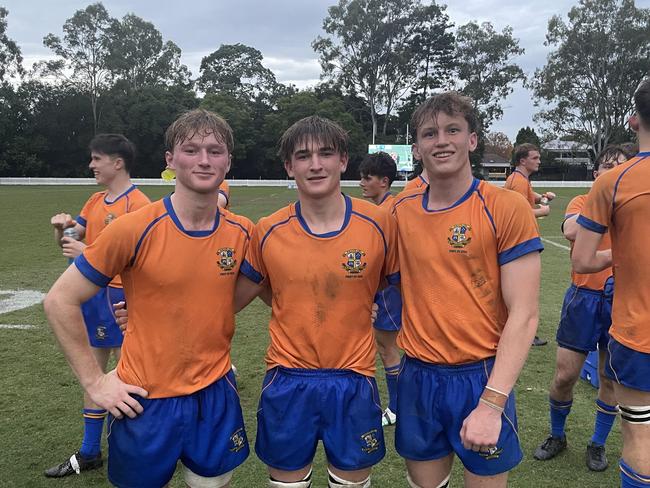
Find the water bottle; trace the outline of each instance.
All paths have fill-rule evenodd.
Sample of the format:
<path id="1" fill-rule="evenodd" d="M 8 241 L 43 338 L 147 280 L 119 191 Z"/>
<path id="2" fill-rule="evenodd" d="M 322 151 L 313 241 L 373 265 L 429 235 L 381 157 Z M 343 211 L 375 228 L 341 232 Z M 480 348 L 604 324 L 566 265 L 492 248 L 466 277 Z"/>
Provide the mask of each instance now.
<path id="1" fill-rule="evenodd" d="M 79 240 L 79 234 L 76 229 L 75 227 L 68 227 L 63 230 L 63 236 L 66 237 L 70 237 L 76 240 Z M 72 258 L 68 258 L 68 260 L 69 264 L 73 263 L 74 259 Z"/>

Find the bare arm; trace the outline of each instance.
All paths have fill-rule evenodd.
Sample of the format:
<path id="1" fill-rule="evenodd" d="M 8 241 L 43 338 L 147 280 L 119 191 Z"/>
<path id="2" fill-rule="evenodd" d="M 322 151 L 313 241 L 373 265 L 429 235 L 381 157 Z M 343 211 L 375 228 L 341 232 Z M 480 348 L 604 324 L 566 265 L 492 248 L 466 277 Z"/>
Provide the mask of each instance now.
<path id="1" fill-rule="evenodd" d="M 542 198 L 546 198 L 549 201 L 553 200 L 556 196 L 553 192 L 547 192 L 540 194 L 536 192 L 533 191 L 535 198 L 535 203 L 541 203 Z"/>
<path id="2" fill-rule="evenodd" d="M 117 418 L 121 418 L 123 414 L 133 417 L 142 412 L 142 406 L 128 394 L 132 393 L 142 396 L 147 396 L 147 392 L 141 388 L 121 382 L 114 371 L 104 374 L 93 355 L 88 340 L 80 308 L 81 304 L 96 294 L 99 288 L 83 276 L 73 264 L 62 275 L 55 283 L 46 297 L 44 303 L 45 312 L 51 327 L 75 375 L 92 400 Z"/>
<path id="3" fill-rule="evenodd" d="M 541 205 L 537 208 L 532 209 L 532 211 L 535 217 L 536 218 L 548 216 L 550 213 L 550 207 L 547 205 Z"/>
<path id="4" fill-rule="evenodd" d="M 579 225 L 571 258 L 574 271 L 581 273 L 592 273 L 597 272 L 612 266 L 612 258 L 611 249 L 602 251 L 598 251 L 598 247 L 603 234 L 601 234 L 587 229 Z"/>
<path id="5" fill-rule="evenodd" d="M 61 247 L 63 247 L 62 237 L 64 229 L 71 227 L 73 226 L 79 236 L 79 240 L 84 238 L 86 228 L 79 224 L 72 218 L 70 214 L 61 213 L 54 215 L 51 219 L 51 224 L 54 230 L 54 241 Z"/>
<path id="6" fill-rule="evenodd" d="M 576 238 L 577 233 L 580 226 L 577 222 L 578 214 L 576 214 L 566 219 L 563 224 L 562 227 L 563 234 L 566 239 L 572 242 L 574 242 Z"/>
<path id="7" fill-rule="evenodd" d="M 235 294 L 235 313 L 237 313 L 247 306 L 252 300 L 258 296 L 260 296 L 267 305 L 270 305 L 271 299 L 271 292 L 270 287 L 266 284 L 266 280 L 259 284 L 256 283 L 240 273 L 237 279 Z"/>
<path id="8" fill-rule="evenodd" d="M 525 255 L 501 267 L 501 289 L 504 301 L 508 310 L 508 317 L 498 345 L 495 362 L 487 384 L 496 391 L 509 395 L 515 384 L 526 360 L 538 323 L 538 299 L 541 270 L 541 257 L 536 251 Z M 461 438 L 466 448 L 476 450 L 496 445 L 501 428 L 501 412 L 479 401 L 477 408 L 465 419 L 461 432 Z"/>

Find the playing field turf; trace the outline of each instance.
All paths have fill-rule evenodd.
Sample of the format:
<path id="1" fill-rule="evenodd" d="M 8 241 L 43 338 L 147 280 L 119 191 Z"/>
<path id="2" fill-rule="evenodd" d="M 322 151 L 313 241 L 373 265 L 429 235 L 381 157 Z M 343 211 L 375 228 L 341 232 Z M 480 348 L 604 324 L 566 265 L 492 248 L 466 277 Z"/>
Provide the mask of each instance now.
<path id="1" fill-rule="evenodd" d="M 1 247 L 0 258 L 0 324 L 35 326 L 31 328 L 0 328 L 0 486 L 51 487 L 57 486 L 76 487 L 106 486 L 105 469 L 59 480 L 49 480 L 43 477 L 43 470 L 68 458 L 79 446 L 82 433 L 81 408 L 81 391 L 48 327 L 40 304 L 3 314 L 2 302 L 11 295 L 6 290 L 34 290 L 45 292 L 68 264 L 53 241 L 49 220 L 53 214 L 64 211 L 75 215 L 96 186 L 20 187 L 0 186 Z M 555 351 L 554 337 L 564 291 L 569 283 L 569 260 L 567 243 L 561 235 L 560 226 L 565 207 L 571 197 L 587 190 L 581 189 L 557 189 L 558 198 L 552 203 L 552 214 L 539 222 L 546 249 L 542 255 L 543 269 L 539 335 L 549 340 L 549 345 L 533 349 L 516 388 L 519 418 L 519 431 L 525 455 L 523 463 L 511 473 L 509 487 L 609 487 L 618 485 L 618 461 L 621 445 L 620 428 L 618 419 L 608 442 L 609 469 L 603 473 L 592 473 L 585 467 L 584 452 L 593 427 L 596 390 L 581 380 L 576 388 L 573 409 L 567 424 L 569 449 L 555 460 L 540 463 L 532 458 L 533 448 L 546 437 L 548 430 L 548 410 L 547 393 L 553 370 Z M 255 415 L 264 369 L 263 355 L 267 342 L 268 309 L 258 299 L 238 316 L 233 348 L 233 361 L 239 372 L 238 382 L 252 455 L 236 472 L 231 486 L 237 488 L 266 486 L 266 470 L 252 451 L 255 435 Z M 295 199 L 295 191 L 284 188 L 250 188 L 232 187 L 232 210 L 256 220 Z M 393 427 L 386 429 L 387 457 L 373 470 L 373 487 L 406 487 L 404 466 L 393 447 Z M 324 457 L 320 448 L 315 464 L 314 487 L 326 487 Z M 167 187 L 142 187 L 152 201 L 169 192 Z M 456 462 L 452 486 L 462 486 L 460 463 Z M 378 364 L 378 380 L 385 400 L 385 382 L 382 369 Z M 170 485 L 175 487 L 184 486 L 178 474 Z M 355 189 L 349 189 L 354 197 L 360 193 Z"/>

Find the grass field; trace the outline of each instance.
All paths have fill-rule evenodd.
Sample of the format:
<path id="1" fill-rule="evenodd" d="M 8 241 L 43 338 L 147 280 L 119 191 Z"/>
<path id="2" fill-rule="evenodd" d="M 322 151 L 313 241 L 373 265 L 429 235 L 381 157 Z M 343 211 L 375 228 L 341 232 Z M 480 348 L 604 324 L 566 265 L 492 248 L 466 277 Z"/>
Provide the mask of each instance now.
<path id="1" fill-rule="evenodd" d="M 61 480 L 48 480 L 42 476 L 43 469 L 62 461 L 78 448 L 82 433 L 80 389 L 57 346 L 44 318 L 43 307 L 39 304 L 0 315 L 0 324 L 33 325 L 28 329 L 0 328 L 0 487 L 85 487 L 106 486 L 105 469 Z M 609 469 L 603 473 L 592 473 L 585 467 L 584 450 L 593 429 L 595 390 L 581 380 L 576 389 L 573 409 L 567 424 L 569 449 L 557 459 L 542 463 L 532 459 L 533 449 L 548 433 L 548 386 L 552 377 L 555 354 L 554 336 L 564 292 L 569 282 L 569 255 L 560 231 L 560 222 L 568 200 L 586 189 L 560 189 L 550 217 L 539 221 L 546 248 L 544 254 L 539 335 L 549 340 L 549 345 L 533 349 L 517 386 L 519 430 L 525 455 L 524 462 L 511 473 L 509 485 L 513 487 L 610 487 L 618 485 L 617 463 L 621 446 L 620 428 L 618 419 L 608 442 Z M 0 186 L 0 221 L 3 226 L 0 259 L 0 300 L 7 298 L 7 290 L 34 290 L 46 292 L 67 264 L 53 241 L 49 218 L 59 211 L 77 212 L 95 187 L 22 187 Z M 255 413 L 264 369 L 263 356 L 267 341 L 268 309 L 257 300 L 237 317 L 237 329 L 233 346 L 233 359 L 239 370 L 239 385 L 249 441 L 255 440 Z M 256 220 L 295 199 L 295 191 L 282 188 L 232 188 L 232 210 Z M 388 455 L 373 471 L 373 487 L 406 487 L 404 465 L 393 448 L 393 429 L 386 430 Z M 252 452 L 250 457 L 236 473 L 232 485 L 236 488 L 265 487 L 267 471 Z M 320 448 L 315 465 L 315 487 L 326 487 L 324 454 Z M 153 201 L 170 190 L 162 187 L 142 187 Z M 460 465 L 457 461 L 452 485 L 462 486 Z M 378 381 L 385 399 L 383 372 L 378 366 Z M 170 486 L 184 486 L 177 475 Z"/>

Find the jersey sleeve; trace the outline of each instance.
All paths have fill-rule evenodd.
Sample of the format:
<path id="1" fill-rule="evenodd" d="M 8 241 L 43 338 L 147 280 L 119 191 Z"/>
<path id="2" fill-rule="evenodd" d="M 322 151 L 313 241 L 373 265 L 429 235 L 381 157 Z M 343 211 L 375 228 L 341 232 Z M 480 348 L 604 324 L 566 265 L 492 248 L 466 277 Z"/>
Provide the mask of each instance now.
<path id="1" fill-rule="evenodd" d="M 612 204 L 613 190 L 611 180 L 604 175 L 596 180 L 592 188 L 588 194 L 583 210 L 577 220 L 578 224 L 591 231 L 602 234 L 606 232 L 612 215 Z"/>
<path id="2" fill-rule="evenodd" d="M 262 246 L 266 232 L 266 227 L 261 220 L 252 230 L 250 242 L 247 249 L 245 258 L 240 268 L 240 272 L 253 282 L 259 284 L 265 279 L 267 272 L 264 263 L 262 253 Z"/>
<path id="3" fill-rule="evenodd" d="M 75 219 L 78 224 L 84 227 L 87 227 L 87 222 L 92 208 L 97 198 L 97 192 L 88 199 L 82 208 L 79 214 Z"/>
<path id="4" fill-rule="evenodd" d="M 120 274 L 129 264 L 134 255 L 137 242 L 137 230 L 127 224 L 124 217 L 114 221 L 101 232 L 92 244 L 85 248 L 82 254 L 75 259 L 74 264 L 85 277 L 97 286 L 106 287 L 116 275 Z"/>
<path id="5" fill-rule="evenodd" d="M 502 266 L 532 252 L 541 252 L 544 248 L 539 235 L 537 224 L 528 204 L 520 195 L 504 192 L 503 196 L 495 207 L 494 216 L 497 240 L 498 264 Z"/>
<path id="6" fill-rule="evenodd" d="M 384 235 L 387 248 L 383 271 L 383 274 L 390 285 L 397 285 L 400 281 L 398 250 L 397 223 L 391 212 L 387 211 L 385 215 Z"/>
<path id="7" fill-rule="evenodd" d="M 511 181 L 511 185 L 507 188 L 518 193 L 524 197 L 531 205 L 534 203 L 534 197 L 531 190 L 529 182 L 522 177 L 513 177 Z M 533 201 L 531 204 L 531 198 Z"/>
<path id="8" fill-rule="evenodd" d="M 132 201 L 128 210 L 130 212 L 137 210 L 151 203 L 150 199 L 142 192 L 138 190 L 134 193 Z"/>
<path id="9" fill-rule="evenodd" d="M 565 220 L 576 215 L 580 214 L 584 205 L 585 201 L 585 195 L 578 195 L 571 200 L 567 206 L 565 213 Z"/>

